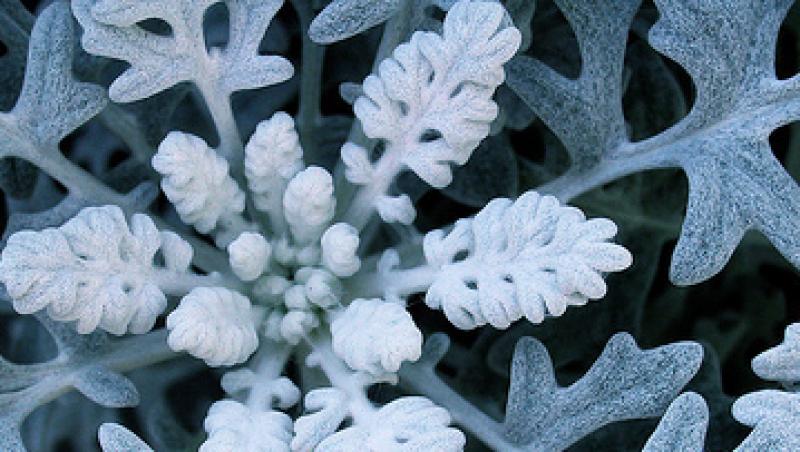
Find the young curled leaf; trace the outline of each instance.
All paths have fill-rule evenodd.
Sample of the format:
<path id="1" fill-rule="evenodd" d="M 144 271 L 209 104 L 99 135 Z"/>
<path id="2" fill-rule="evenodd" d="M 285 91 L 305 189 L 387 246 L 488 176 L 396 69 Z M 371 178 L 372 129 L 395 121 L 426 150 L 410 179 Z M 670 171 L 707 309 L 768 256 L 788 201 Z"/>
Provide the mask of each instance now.
<path id="1" fill-rule="evenodd" d="M 294 425 L 294 436 L 291 442 L 291 450 L 296 451 L 316 450 L 317 445 L 328 436 L 334 433 L 350 412 L 347 403 L 347 396 L 340 390 L 336 388 L 320 388 L 309 391 L 304 400 L 304 405 L 307 413 L 297 419 Z"/>
<path id="2" fill-rule="evenodd" d="M 262 451 L 289 451 L 288 445 L 291 438 L 292 421 L 286 414 L 275 411 L 260 411 L 249 407 L 237 401 L 227 399 L 215 402 L 210 408 L 204 422 L 204 428 L 208 434 L 208 438 L 199 448 L 199 452 Z"/>
<path id="3" fill-rule="evenodd" d="M 408 452 L 417 451 L 448 452 L 461 451 L 467 442 L 464 434 L 450 426 L 451 418 L 448 412 L 424 397 L 409 396 L 397 399 L 380 408 L 368 424 L 356 424 L 330 436 L 320 443 L 315 450 L 327 452 L 344 452 L 356 450 L 388 450 Z"/>
<path id="4" fill-rule="evenodd" d="M 167 327 L 170 331 L 167 344 L 175 351 L 186 351 L 194 356 L 204 360 L 209 366 L 231 366 L 246 361 L 258 347 L 258 339 L 252 317 L 250 301 L 241 294 L 224 288 L 214 287 L 197 287 L 182 299 L 179 305 L 167 318 Z"/>
<path id="5" fill-rule="evenodd" d="M 352 302 L 344 312 L 340 313 L 331 325 L 334 352 L 346 362 L 352 369 L 378 375 L 397 372 L 403 361 L 416 361 L 421 356 L 422 334 L 405 308 L 399 304 L 376 299 L 357 299 Z"/>
<path id="6" fill-rule="evenodd" d="M 157 154 L 152 158 L 152 167 L 163 176 L 161 186 L 168 199 L 174 204 L 183 221 L 194 226 L 200 233 L 207 233 L 214 229 L 222 218 L 239 214 L 244 210 L 244 194 L 228 173 L 228 163 L 206 144 L 204 140 L 191 134 L 179 132 L 172 132 L 160 143 Z"/>

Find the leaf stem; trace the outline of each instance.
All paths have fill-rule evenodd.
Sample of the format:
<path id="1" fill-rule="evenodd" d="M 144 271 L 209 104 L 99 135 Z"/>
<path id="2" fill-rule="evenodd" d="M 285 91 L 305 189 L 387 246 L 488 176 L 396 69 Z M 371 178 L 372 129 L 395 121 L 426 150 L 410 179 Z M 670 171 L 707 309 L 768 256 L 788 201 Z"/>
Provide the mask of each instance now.
<path id="1" fill-rule="evenodd" d="M 311 2 L 304 0 L 292 0 L 291 2 L 298 15 L 302 39 L 301 57 L 300 96 L 299 108 L 297 116 L 297 128 L 303 150 L 304 160 L 307 165 L 320 165 L 325 158 L 320 153 L 316 132 L 321 116 L 320 108 L 322 85 L 322 80 L 325 48 L 313 42 L 308 35 L 308 31 L 312 18 L 313 12 Z"/>
<path id="2" fill-rule="evenodd" d="M 343 391 L 348 399 L 348 406 L 354 423 L 360 424 L 369 422 L 377 410 L 365 395 L 365 383 L 359 379 L 357 374 L 352 372 L 333 352 L 329 337 L 323 337 L 310 341 L 315 358 L 328 379 L 332 386 Z"/>
<path id="3" fill-rule="evenodd" d="M 430 366 L 425 364 L 405 364 L 400 371 L 400 380 L 414 391 L 427 397 L 437 404 L 447 409 L 456 424 L 460 425 L 494 450 L 503 451 L 521 451 L 522 449 L 508 441 L 502 434 L 502 425 L 481 411 L 454 391 L 438 377 Z"/>
<path id="4" fill-rule="evenodd" d="M 30 414 L 34 409 L 51 401 L 73 389 L 74 377 L 86 367 L 91 366 L 101 366 L 117 372 L 126 372 L 158 363 L 180 356 L 168 347 L 166 337 L 168 333 L 165 328 L 142 335 L 131 337 L 115 342 L 110 350 L 94 359 L 75 362 L 67 360 L 63 361 L 59 369 L 54 369 L 51 373 L 27 388 L 13 393 L 0 394 L 0 405 L 4 410 L 13 411 L 14 418 L 20 421 Z"/>
<path id="5" fill-rule="evenodd" d="M 385 274 L 374 272 L 360 272 L 352 277 L 343 281 L 347 288 L 347 292 L 352 293 L 354 298 L 364 298 L 381 297 L 388 292 L 402 297 L 426 291 L 430 286 L 438 273 L 437 269 L 427 265 L 423 265 L 416 268 L 392 271 Z"/>
<path id="6" fill-rule="evenodd" d="M 390 147 L 378 161 L 375 165 L 372 179 L 368 184 L 361 187 L 354 196 L 350 205 L 343 217 L 343 221 L 347 222 L 360 231 L 366 226 L 374 211 L 378 198 L 386 194 L 393 181 L 403 168 L 403 164 L 401 160 L 402 153 L 400 149 L 396 147 Z"/>
<path id="7" fill-rule="evenodd" d="M 196 85 L 205 102 L 220 139 L 219 150 L 220 154 L 229 161 L 232 177 L 239 182 L 240 186 L 244 186 L 243 170 L 244 148 L 233 113 L 229 94 L 224 93 L 218 88 L 201 79 L 197 79 Z"/>
<path id="8" fill-rule="evenodd" d="M 260 405 L 270 394 L 272 382 L 280 377 L 292 351 L 292 347 L 286 343 L 278 343 L 274 341 L 262 338 L 256 358 L 256 379 L 247 396 L 246 405 L 251 408 L 264 411 L 265 407 Z"/>
<path id="9" fill-rule="evenodd" d="M 412 2 L 408 0 L 400 0 L 401 4 L 396 14 L 385 23 L 381 41 L 373 63 L 372 72 L 376 73 L 380 63 L 390 55 L 394 50 L 408 36 L 412 13 Z M 334 178 L 337 196 L 341 200 L 351 200 L 355 189 L 352 184 L 347 183 L 345 176 L 345 167 L 341 159 L 337 163 L 334 172 Z M 359 120 L 354 120 L 347 141 L 364 147 L 369 154 L 376 144 L 364 135 Z M 340 202 L 341 211 L 345 211 L 349 204 L 345 202 Z"/>

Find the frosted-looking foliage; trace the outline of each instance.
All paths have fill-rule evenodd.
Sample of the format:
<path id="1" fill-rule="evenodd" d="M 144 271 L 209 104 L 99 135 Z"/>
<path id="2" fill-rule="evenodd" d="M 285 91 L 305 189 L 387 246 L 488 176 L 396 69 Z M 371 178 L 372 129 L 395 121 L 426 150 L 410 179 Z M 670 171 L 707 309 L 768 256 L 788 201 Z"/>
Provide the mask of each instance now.
<path id="1" fill-rule="evenodd" d="M 196 357 L 202 359 L 210 366 L 229 366 L 242 363 L 255 351 L 258 345 L 258 338 L 254 327 L 250 301 L 242 295 L 227 289 L 215 287 L 208 288 L 201 287 L 192 290 L 189 294 L 182 298 L 179 305 L 167 318 L 167 327 L 170 331 L 167 344 L 175 351 L 186 351 Z"/>
<path id="2" fill-rule="evenodd" d="M 606 219 L 587 219 L 579 209 L 561 205 L 554 197 L 528 192 L 516 200 L 494 199 L 472 219 L 458 221 L 450 232 L 435 230 L 426 234 L 423 246 L 428 264 L 434 267 L 437 273 L 424 299 L 429 306 L 442 309 L 449 320 L 459 328 L 470 329 L 487 324 L 503 329 L 523 316 L 533 323 L 541 323 L 546 315 L 561 316 L 569 305 L 580 306 L 592 299 L 602 298 L 607 293 L 603 273 L 623 270 L 632 264 L 631 255 L 624 247 L 608 242 L 617 232 L 616 224 Z"/>
<path id="3" fill-rule="evenodd" d="M 398 304 L 377 299 L 356 299 L 344 311 L 338 314 L 331 325 L 333 351 L 347 363 L 352 369 L 377 375 L 397 372 L 403 361 L 416 361 L 421 355 L 422 335 L 405 309 Z"/>
<path id="4" fill-rule="evenodd" d="M 498 115 L 498 108 L 492 99 L 495 90 L 504 80 L 503 64 L 511 58 L 519 47 L 520 35 L 517 29 L 504 23 L 505 12 L 500 4 L 491 2 L 458 2 L 449 10 L 442 26 L 442 33 L 415 32 L 408 43 L 399 45 L 392 54 L 378 65 L 376 73 L 367 77 L 362 84 L 363 94 L 353 104 L 354 112 L 366 137 L 384 142 L 385 150 L 369 171 L 364 153 L 355 145 L 345 145 L 343 158 L 348 168 L 346 175 L 351 183 L 365 185 L 356 196 L 344 217 L 346 221 L 361 230 L 376 208 L 384 221 L 411 222 L 416 214 L 409 210 L 409 198 L 387 198 L 387 193 L 395 178 L 404 168 L 408 168 L 428 184 L 437 188 L 446 187 L 452 180 L 451 164 L 464 165 L 480 142 L 488 135 L 491 123 Z"/>
<path id="5" fill-rule="evenodd" d="M 357 230 L 348 224 L 344 223 L 338 223 L 329 227 L 321 237 L 322 260 L 327 269 L 339 277 L 347 277 L 352 275 L 357 272 L 360 267 L 361 263 L 357 253 L 359 242 L 360 242 Z"/>
<path id="6" fill-rule="evenodd" d="M 786 387 L 787 391 L 768 389 L 752 392 L 739 397 L 734 403 L 731 410 L 734 418 L 739 422 L 753 429 L 736 450 L 741 451 L 774 450 L 793 450 L 800 447 L 800 395 L 797 391 L 798 374 L 800 376 L 800 367 L 796 355 L 798 324 L 791 324 L 786 329 L 783 343 L 764 352 L 755 357 L 752 362 L 753 371 L 762 378 L 779 381 Z"/>
<path id="7" fill-rule="evenodd" d="M 627 135 L 622 108 L 623 62 L 629 27 L 641 1 L 595 2 L 565 0 L 556 2 L 575 32 L 583 62 L 578 79 L 569 79 L 537 59 L 522 55 L 509 64 L 509 85 L 564 143 L 572 161 L 569 171 L 544 187 L 565 200 L 627 174 L 654 168 L 681 167 L 689 178 L 689 198 L 681 233 L 673 255 L 670 277 L 675 284 L 688 285 L 702 282 L 722 270 L 747 230 L 760 230 L 793 265 L 800 266 L 800 188 L 774 156 L 768 140 L 770 132 L 797 119 L 797 79 L 778 80 L 774 72 L 777 31 L 793 1 L 730 0 L 698 3 L 685 0 L 656 0 L 659 18 L 647 34 L 652 47 L 680 64 L 691 75 L 698 96 L 688 115 L 669 129 L 649 139 L 632 143 Z"/>
<path id="8" fill-rule="evenodd" d="M 161 188 L 178 212 L 185 223 L 193 225 L 200 233 L 207 233 L 214 229 L 222 218 L 240 214 L 244 209 L 244 194 L 228 173 L 228 163 L 211 149 L 201 138 L 181 132 L 172 132 L 160 143 L 157 154 L 152 159 L 153 168 L 162 175 Z"/>
<path id="9" fill-rule="evenodd" d="M 71 326 L 56 322 L 43 314 L 36 314 L 36 319 L 44 328 L 44 339 L 56 345 L 57 353 L 42 360 L 28 364 L 17 364 L 0 356 L 0 433 L 0 450 L 17 452 L 26 450 L 22 442 L 20 431 L 23 421 L 31 416 L 35 409 L 60 394 L 74 388 L 94 403 L 109 408 L 131 407 L 139 404 L 140 396 L 134 384 L 121 373 L 131 361 L 154 365 L 175 355 L 166 347 L 165 335 L 160 331 L 113 341 L 104 333 L 97 331 L 87 335 L 78 334 Z M 40 340 L 25 343 L 26 350 L 33 351 L 41 345 Z M 75 410 L 68 410 L 69 416 L 75 417 Z M 70 430 L 69 435 L 75 436 L 76 432 Z"/>
<path id="10" fill-rule="evenodd" d="M 610 423 L 634 419 L 656 417 L 662 415 L 681 389 L 696 374 L 702 359 L 702 346 L 693 342 L 678 342 L 648 350 L 639 349 L 630 334 L 620 333 L 612 337 L 601 354 L 585 374 L 570 386 L 562 387 L 556 383 L 552 362 L 543 344 L 534 338 L 524 337 L 517 343 L 512 362 L 504 422 L 498 422 L 472 406 L 462 405 L 456 410 L 451 411 L 457 422 L 473 423 L 476 428 L 471 430 L 495 450 L 565 450 L 588 434 Z M 454 394 L 441 395 L 451 390 L 435 369 L 447 353 L 450 346 L 449 339 L 443 334 L 434 334 L 426 341 L 421 358 L 416 362 L 403 367 L 399 376 L 413 389 L 428 397 L 438 398 L 445 407 L 459 397 Z M 669 416 L 675 416 L 677 410 L 686 404 L 684 399 Z M 689 405 L 696 403 L 693 397 Z"/>
<path id="11" fill-rule="evenodd" d="M 499 4 L 484 2 L 470 6 L 462 1 L 451 9 L 444 23 L 442 37 L 434 33 L 415 33 L 408 44 L 401 44 L 394 52 L 392 58 L 382 61 L 377 75 L 367 77 L 363 82 L 364 95 L 355 102 L 354 110 L 367 136 L 388 141 L 388 152 L 399 152 L 399 162 L 407 166 L 429 184 L 440 188 L 449 184 L 452 178 L 449 163 L 463 165 L 480 142 L 489 133 L 489 124 L 497 114 L 497 106 L 491 99 L 494 89 L 505 80 L 502 66 L 517 50 L 521 38 L 515 27 L 502 27 L 503 9 Z"/>
<path id="12" fill-rule="evenodd" d="M 463 433 L 448 426 L 451 422 L 451 418 L 447 411 L 423 397 L 402 397 L 386 405 L 377 411 L 369 424 L 349 427 L 328 437 L 317 446 L 317 451 L 343 452 L 355 450 L 372 450 L 415 451 L 421 450 L 439 452 L 452 452 L 462 450 L 466 442 Z"/>
<path id="13" fill-rule="evenodd" d="M 74 13 L 84 30 L 82 41 L 83 48 L 94 54 L 126 61 L 132 65 L 114 81 L 109 89 L 110 97 L 117 102 L 130 102 L 146 98 L 183 81 L 192 81 L 204 91 L 215 91 L 224 97 L 237 90 L 268 86 L 288 79 L 292 74 L 292 67 L 285 58 L 258 54 L 258 46 L 269 23 L 284 0 L 225 0 L 230 16 L 229 40 L 226 47 L 207 50 L 203 38 L 203 17 L 207 9 L 220 0 L 178 0 L 167 2 L 155 0 L 74 0 L 72 4 Z M 171 26 L 172 36 L 161 36 L 137 25 L 148 19 L 162 19 Z"/>
<path id="14" fill-rule="evenodd" d="M 204 422 L 204 427 L 209 437 L 199 448 L 199 452 L 221 452 L 240 451 L 244 452 L 283 451 L 289 451 L 288 444 L 291 438 L 291 419 L 284 413 L 273 411 L 259 411 L 233 400 L 222 400 L 214 403 L 210 408 Z"/>
<path id="15" fill-rule="evenodd" d="M 279 231 L 284 222 L 282 215 L 282 195 L 290 179 L 303 168 L 302 151 L 293 119 L 287 113 L 277 112 L 273 117 L 258 124 L 257 128 L 245 147 L 245 172 L 249 188 L 252 193 L 255 206 L 259 209 L 270 214 L 271 227 Z"/>
<path id="16" fill-rule="evenodd" d="M 25 315 L 45 309 L 50 318 L 64 322 L 76 322 L 77 331 L 85 334 L 99 327 L 118 336 L 128 331 L 139 334 L 150 331 L 157 317 L 166 307 L 166 296 L 157 283 L 157 271 L 152 261 L 161 244 L 159 233 L 149 216 L 138 214 L 132 216 L 130 230 L 121 209 L 114 205 L 96 208 L 87 208 L 59 228 L 49 228 L 42 231 L 23 231 L 10 236 L 0 261 L 0 277 L 14 303 L 14 309 Z M 182 251 L 179 242 L 161 250 L 166 257 Z"/>
<path id="17" fill-rule="evenodd" d="M 29 63 L 26 67 L 24 83 L 14 108 L 9 113 L 0 113 L 0 128 L 11 140 L 3 140 L 0 146 L 0 156 L 12 155 L 30 159 L 31 146 L 25 143 L 30 141 L 40 148 L 50 149 L 68 134 L 102 110 L 107 102 L 102 87 L 77 81 L 72 73 L 73 45 L 72 39 L 73 27 L 67 5 L 60 3 L 45 10 L 38 19 L 30 37 L 31 43 L 28 53 Z"/>
<path id="18" fill-rule="evenodd" d="M 294 436 L 291 442 L 291 450 L 296 451 L 313 450 L 322 440 L 335 432 L 338 427 L 348 415 L 347 396 L 343 391 L 335 388 L 320 388 L 309 391 L 304 399 L 305 414 L 297 419 L 294 423 Z"/>
<path id="19" fill-rule="evenodd" d="M 293 235 L 298 242 L 304 243 L 318 240 L 333 217 L 337 201 L 333 195 L 333 181 L 331 176 L 324 168 L 312 166 L 296 174 L 288 183 L 283 198 L 284 215 Z"/>
<path id="20" fill-rule="evenodd" d="M 316 42 L 322 44 L 328 44 L 348 38 L 383 22 L 398 11 L 402 0 L 334 0 L 314 18 L 309 29 L 309 36 Z"/>
<path id="21" fill-rule="evenodd" d="M 799 450 L 797 323 L 789 326 L 781 343 L 780 330 L 793 321 L 793 266 L 798 264 L 800 137 L 795 46 L 800 24 L 790 0 L 695 2 L 684 0 L 173 0 L 0 0 L 0 210 L 8 213 L 0 228 L 0 451 L 103 450 L 299 451 L 618 450 Z M 725 375 L 726 386 L 743 394 L 738 400 L 723 393 L 720 373 L 747 370 L 756 343 L 776 345 L 751 361 L 763 387 L 750 375 Z M 720 272 L 711 285 L 679 290 L 663 281 L 692 285 Z M 664 253 L 678 238 L 671 266 Z"/>
<path id="22" fill-rule="evenodd" d="M 747 394 L 737 399 L 732 408 L 732 414 L 736 420 L 754 429 L 752 432 L 737 449 L 737 451 L 782 450 L 794 450 L 800 447 L 800 394 L 773 390 L 763 390 Z"/>
<path id="23" fill-rule="evenodd" d="M 704 451 L 704 442 L 709 419 L 708 407 L 702 397 L 695 393 L 690 392 L 679 395 L 670 405 L 659 423 L 657 428 L 645 444 L 642 450 L 644 452 L 664 452 L 673 451 L 700 452 Z"/>
<path id="24" fill-rule="evenodd" d="M 584 376 L 568 387 L 561 387 L 556 383 L 551 362 L 545 347 L 534 339 L 526 338 L 519 341 L 514 355 L 505 422 L 505 433 L 515 444 L 535 446 L 541 450 L 563 450 L 588 433 L 609 423 L 624 420 L 659 416 L 699 368 L 703 356 L 700 344 L 689 342 L 671 344 L 650 350 L 640 350 L 631 336 L 621 333 L 611 338 L 600 356 Z M 605 388 L 602 392 L 594 389 L 600 384 Z"/>
<path id="25" fill-rule="evenodd" d="M 271 253 L 271 246 L 263 236 L 257 233 L 244 232 L 232 242 L 228 246 L 229 261 L 233 272 L 244 281 L 252 281 L 259 277 L 265 269 L 269 261 Z"/>
<path id="26" fill-rule="evenodd" d="M 115 423 L 103 423 L 98 430 L 98 438 L 103 452 L 152 452 L 153 450 L 137 436 L 125 427 Z"/>

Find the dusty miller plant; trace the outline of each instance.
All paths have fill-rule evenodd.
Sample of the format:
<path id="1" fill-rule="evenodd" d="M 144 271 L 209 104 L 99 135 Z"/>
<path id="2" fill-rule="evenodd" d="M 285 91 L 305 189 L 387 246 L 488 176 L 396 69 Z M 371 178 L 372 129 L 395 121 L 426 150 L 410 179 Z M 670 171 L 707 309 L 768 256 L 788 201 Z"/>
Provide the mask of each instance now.
<path id="1" fill-rule="evenodd" d="M 800 190 L 796 181 L 800 152 L 777 159 L 768 140 L 772 132 L 799 119 L 798 77 L 776 77 L 776 38 L 792 1 L 599 1 L 458 0 L 211 0 L 81 0 L 44 2 L 33 15 L 16 0 L 0 0 L 0 179 L 9 213 L 0 260 L 5 358 L 0 358 L 0 449 L 12 451 L 101 448 L 106 451 L 178 450 L 225 451 L 402 451 L 615 449 L 672 450 L 793 450 L 800 447 L 800 323 L 788 325 L 782 344 L 748 323 L 730 335 L 739 340 L 775 345 L 752 360 L 752 370 L 777 387 L 751 391 L 735 400 L 722 391 L 718 363 L 736 353 L 716 318 L 697 323 L 692 342 L 670 336 L 667 326 L 681 316 L 665 305 L 686 302 L 686 292 L 654 288 L 662 246 L 677 235 L 668 278 L 677 286 L 699 285 L 730 266 L 731 281 L 743 276 L 733 252 L 740 246 L 765 265 L 780 266 L 792 279 L 800 262 Z M 667 168 L 678 168 L 688 177 L 688 203 L 682 216 L 669 187 L 682 199 L 682 186 Z M 206 381 L 200 400 L 185 401 L 190 379 Z M 792 323 L 771 308 L 764 310 L 772 328 Z M 693 99 L 684 99 L 679 68 L 693 84 Z"/>

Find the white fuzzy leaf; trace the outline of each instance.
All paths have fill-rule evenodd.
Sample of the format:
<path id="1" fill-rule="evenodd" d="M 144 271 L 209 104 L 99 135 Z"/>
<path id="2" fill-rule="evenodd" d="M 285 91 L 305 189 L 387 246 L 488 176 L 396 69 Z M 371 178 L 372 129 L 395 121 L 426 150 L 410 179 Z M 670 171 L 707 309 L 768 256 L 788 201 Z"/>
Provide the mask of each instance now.
<path id="1" fill-rule="evenodd" d="M 298 451 L 319 450 L 314 448 L 323 440 L 335 432 L 344 419 L 350 414 L 347 405 L 348 397 L 338 388 L 322 388 L 309 391 L 304 399 L 304 405 L 307 413 L 297 419 L 294 424 L 294 436 L 291 442 L 291 451 Z"/>
<path id="2" fill-rule="evenodd" d="M 45 8 L 37 19 L 31 34 L 24 82 L 16 104 L 10 113 L 0 113 L 0 155 L 8 153 L 15 155 L 31 146 L 18 144 L 20 137 L 43 148 L 53 148 L 60 140 L 101 111 L 107 102 L 103 89 L 99 86 L 77 81 L 72 72 L 73 54 L 73 24 L 68 5 L 60 2 Z M 7 24 L 0 24 L 0 27 L 11 27 Z"/>
<path id="3" fill-rule="evenodd" d="M 345 311 L 339 314 L 331 325 L 333 351 L 349 365 L 352 369 L 378 375 L 397 372 L 403 361 L 416 361 L 421 355 L 423 337 L 410 315 L 401 305 L 377 299 L 357 299 L 350 304 Z"/>
<path id="4" fill-rule="evenodd" d="M 348 224 L 344 223 L 336 223 L 327 229 L 321 238 L 322 262 L 331 272 L 340 277 L 347 277 L 351 276 L 359 270 L 361 262 L 357 254 L 358 248 L 360 241 L 357 230 Z"/>
<path id="5" fill-rule="evenodd" d="M 244 232 L 232 242 L 228 246 L 229 261 L 232 269 L 239 278 L 244 281 L 253 281 L 261 275 L 267 266 L 271 253 L 271 247 L 269 243 L 261 234 L 248 232 Z"/>
<path id="6" fill-rule="evenodd" d="M 440 188 L 449 184 L 452 178 L 450 164 L 463 165 L 480 142 L 489 133 L 489 126 L 498 114 L 498 107 L 491 99 L 495 88 L 504 81 L 503 64 L 513 56 L 520 44 L 520 34 L 515 28 L 502 26 L 505 11 L 498 2 L 459 2 L 447 14 L 443 28 L 443 35 L 427 32 L 416 32 L 409 42 L 397 47 L 392 56 L 380 64 L 378 74 L 367 77 L 363 83 L 364 95 L 355 102 L 354 109 L 367 137 L 387 140 L 387 153 L 399 153 L 399 161 L 432 186 Z"/>
<path id="7" fill-rule="evenodd" d="M 48 228 L 41 231 L 23 231 L 11 235 L 0 259 L 0 279 L 5 285 L 18 313 L 29 314 L 47 308 L 47 314 L 55 320 L 65 322 L 77 321 L 77 331 L 85 334 L 100 328 L 117 335 L 130 331 L 139 334 L 150 330 L 159 314 L 166 308 L 166 297 L 159 287 L 150 282 L 153 258 L 161 243 L 158 231 L 149 217 L 139 214 L 133 215 L 130 230 L 121 209 L 117 206 L 87 207 L 59 228 Z"/>
<path id="8" fill-rule="evenodd" d="M 410 225 L 414 220 L 416 216 L 416 211 L 408 195 L 404 194 L 396 197 L 390 196 L 380 196 L 376 202 L 376 210 L 383 221 L 387 223 L 392 223 L 396 222 L 406 225 Z"/>
<path id="9" fill-rule="evenodd" d="M 286 220 L 290 227 L 293 236 L 299 243 L 308 243 L 319 239 L 334 216 L 336 199 L 333 195 L 333 180 L 329 172 L 320 167 L 312 166 L 298 173 L 290 180 L 283 197 L 283 208 Z"/>
<path id="10" fill-rule="evenodd" d="M 152 167 L 163 176 L 161 186 L 168 199 L 175 207 L 184 223 L 193 225 L 200 233 L 207 233 L 216 227 L 220 219 L 241 213 L 244 209 L 244 194 L 228 173 L 228 163 L 206 144 L 202 138 L 180 132 L 172 132 L 160 143 L 157 154 L 152 158 Z"/>
<path id="11" fill-rule="evenodd" d="M 688 452 L 703 452 L 704 444 L 709 418 L 708 406 L 702 396 L 693 392 L 687 392 L 676 398 L 669 406 L 654 432 L 648 439 L 641 452 L 664 452 L 678 450 Z"/>
<path id="12" fill-rule="evenodd" d="M 199 287 L 194 289 L 182 299 L 179 305 L 167 318 L 167 327 L 170 331 L 167 342 L 170 348 L 176 351 L 186 351 L 192 355 L 205 361 L 211 367 L 237 365 L 247 360 L 257 348 L 258 341 L 252 317 L 250 301 L 242 295 L 228 289 L 216 287 Z"/>
<path id="13" fill-rule="evenodd" d="M 280 214 L 282 207 L 282 197 L 289 180 L 303 168 L 302 151 L 293 118 L 284 112 L 277 112 L 268 120 L 259 123 L 254 133 L 245 147 L 245 172 L 249 187 L 252 193 L 255 206 L 262 211 Z"/>
<path id="14" fill-rule="evenodd" d="M 358 424 L 331 435 L 319 444 L 315 450 L 321 452 L 347 452 L 357 450 L 395 451 L 402 452 L 422 451 L 439 452 L 462 451 L 467 440 L 461 431 L 448 426 L 452 420 L 449 413 L 426 398 L 410 396 L 397 399 L 382 407 L 368 424 Z"/>
<path id="15" fill-rule="evenodd" d="M 341 149 L 341 159 L 345 166 L 345 176 L 349 182 L 359 185 L 367 184 L 372 178 L 374 171 L 368 155 L 366 149 L 351 142 L 346 142 Z"/>
<path id="16" fill-rule="evenodd" d="M 82 45 L 89 53 L 126 61 L 132 66 L 120 75 L 109 88 L 110 97 L 117 102 L 131 102 L 145 98 L 185 81 L 191 81 L 205 89 L 215 89 L 225 96 L 237 90 L 258 88 L 281 82 L 292 76 L 292 65 L 282 57 L 258 55 L 258 47 L 266 29 L 284 0 L 225 0 L 230 18 L 230 38 L 225 49 L 213 48 L 206 52 L 203 29 L 204 14 L 209 7 L 221 0 L 174 0 L 166 2 L 154 0 L 76 0 L 72 2 L 74 13 L 84 30 Z M 145 29 L 136 24 L 148 19 L 163 19 L 171 26 L 172 36 L 160 36 Z"/>
<path id="17" fill-rule="evenodd" d="M 240 452 L 289 451 L 289 442 L 291 438 L 292 421 L 286 414 L 274 411 L 262 411 L 256 410 L 236 401 L 227 399 L 215 402 L 210 408 L 204 422 L 204 428 L 208 434 L 208 438 L 199 448 L 199 452 L 228 452 L 235 451 Z"/>
<path id="18" fill-rule="evenodd" d="M 160 236 L 162 245 L 161 249 L 164 259 L 166 268 L 175 271 L 184 272 L 188 270 L 193 256 L 193 250 L 190 245 L 177 234 L 171 231 L 161 231 Z"/>
<path id="19" fill-rule="evenodd" d="M 607 242 L 618 232 L 615 224 L 606 218 L 587 220 L 579 209 L 561 205 L 553 196 L 543 196 L 531 191 L 514 201 L 503 198 L 493 200 L 472 219 L 459 221 L 446 236 L 442 230 L 431 231 L 424 239 L 424 251 L 429 264 L 440 269 L 426 296 L 426 303 L 433 308 L 442 308 L 448 319 L 458 328 L 471 329 L 488 323 L 497 328 L 505 328 L 523 316 L 535 324 L 543 321 L 546 313 L 559 317 L 569 305 L 583 305 L 590 299 L 602 298 L 607 290 L 602 273 L 624 270 L 632 263 L 632 256 L 623 246 Z"/>
<path id="20" fill-rule="evenodd" d="M 282 377 L 271 380 L 266 380 L 260 377 L 252 370 L 248 368 L 244 368 L 226 372 L 223 376 L 220 384 L 225 392 L 230 395 L 246 390 L 250 391 L 248 398 L 252 399 L 255 393 L 257 396 L 256 406 L 269 407 L 276 405 L 282 409 L 289 409 L 300 401 L 301 394 L 299 389 L 288 377 Z"/>

